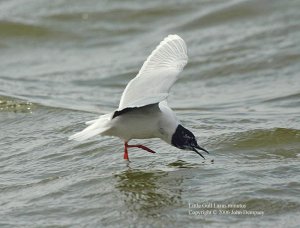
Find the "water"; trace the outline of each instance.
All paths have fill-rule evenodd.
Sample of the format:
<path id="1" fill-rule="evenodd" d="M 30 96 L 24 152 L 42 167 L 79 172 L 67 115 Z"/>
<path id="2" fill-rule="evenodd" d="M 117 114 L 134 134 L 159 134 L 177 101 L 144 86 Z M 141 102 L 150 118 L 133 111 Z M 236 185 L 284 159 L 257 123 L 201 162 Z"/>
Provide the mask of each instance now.
<path id="1" fill-rule="evenodd" d="M 1 227 L 63 226 L 122 227 L 126 226 L 149 227 L 199 227 L 203 226 L 224 227 L 297 227 L 300 223 L 299 175 L 300 155 L 300 46 L 299 1 L 191 1 L 110 1 L 70 1 L 7 0 L 0 3 L 0 193 L 0 223 Z M 185 126 L 193 131 L 199 140 L 199 144 L 211 152 L 205 161 L 193 152 L 180 151 L 159 140 L 139 140 L 159 153 L 152 155 L 136 149 L 130 150 L 131 164 L 122 160 L 123 146 L 120 140 L 113 138 L 94 138 L 81 144 L 66 140 L 68 136 L 82 129 L 86 121 L 113 110 L 117 107 L 122 91 L 130 79 L 135 76 L 143 62 L 157 44 L 168 34 L 180 34 L 188 44 L 189 62 L 170 94 L 169 103 Z M 213 213 L 215 204 L 226 206 L 230 204 L 245 206 L 247 211 L 263 212 L 264 216 L 223 214 L 200 215 L 201 211 Z"/>

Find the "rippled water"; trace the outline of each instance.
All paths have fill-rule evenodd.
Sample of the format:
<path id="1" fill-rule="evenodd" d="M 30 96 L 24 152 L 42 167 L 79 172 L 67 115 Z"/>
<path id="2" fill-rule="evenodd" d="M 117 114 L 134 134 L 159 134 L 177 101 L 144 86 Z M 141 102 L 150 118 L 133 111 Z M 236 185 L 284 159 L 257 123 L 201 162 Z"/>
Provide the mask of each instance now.
<path id="1" fill-rule="evenodd" d="M 0 225 L 9 227 L 58 226 L 165 227 L 197 227 L 202 226 L 229 227 L 297 227 L 300 223 L 300 184 L 299 180 L 300 150 L 300 26 L 299 1 L 253 1 L 191 1 L 71 1 L 6 0 L 0 2 L 0 203 Z M 68 141 L 67 137 L 83 128 L 84 122 L 115 109 L 124 88 L 156 45 L 168 34 L 179 34 L 187 43 L 189 54 L 189 62 L 170 94 L 169 103 L 183 123 L 196 134 L 201 145 L 211 152 L 205 161 L 193 153 L 176 149 L 159 140 L 139 140 L 159 153 L 154 155 L 135 149 L 130 150 L 131 163 L 127 164 L 122 158 L 123 146 L 120 140 L 113 138 L 94 138 L 83 143 Z M 194 208 L 190 205 L 208 205 L 212 203 L 221 205 L 238 204 L 245 205 L 247 211 L 264 211 L 264 216 L 223 214 L 201 215 L 202 208 Z M 213 208 L 205 209 L 213 213 Z"/>

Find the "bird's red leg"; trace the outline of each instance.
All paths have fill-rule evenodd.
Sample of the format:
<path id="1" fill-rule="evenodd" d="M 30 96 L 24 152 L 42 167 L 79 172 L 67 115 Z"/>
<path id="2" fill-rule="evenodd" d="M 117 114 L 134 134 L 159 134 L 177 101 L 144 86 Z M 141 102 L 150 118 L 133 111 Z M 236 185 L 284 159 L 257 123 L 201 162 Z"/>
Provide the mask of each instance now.
<path id="1" fill-rule="evenodd" d="M 127 150 L 128 146 L 127 142 L 125 142 L 124 145 L 124 159 L 129 160 L 128 152 L 128 148 Z"/>
<path id="2" fill-rule="evenodd" d="M 129 145 L 126 143 L 128 148 L 132 147 L 136 147 L 142 149 L 151 153 L 156 153 L 156 152 L 145 146 L 140 144 L 134 145 Z"/>

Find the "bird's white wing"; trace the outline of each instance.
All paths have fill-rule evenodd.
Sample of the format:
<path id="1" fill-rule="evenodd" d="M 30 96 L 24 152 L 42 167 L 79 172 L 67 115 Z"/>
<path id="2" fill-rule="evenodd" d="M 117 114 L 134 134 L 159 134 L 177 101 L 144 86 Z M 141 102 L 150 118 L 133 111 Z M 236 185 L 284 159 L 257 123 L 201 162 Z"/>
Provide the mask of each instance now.
<path id="1" fill-rule="evenodd" d="M 131 107 L 139 107 L 151 104 L 157 103 L 167 98 L 169 91 L 171 87 L 177 79 L 179 74 L 188 61 L 187 50 L 186 45 L 183 39 L 177 35 L 170 35 L 161 42 L 146 60 L 136 77 L 129 82 L 124 91 L 121 98 L 118 110 Z"/>

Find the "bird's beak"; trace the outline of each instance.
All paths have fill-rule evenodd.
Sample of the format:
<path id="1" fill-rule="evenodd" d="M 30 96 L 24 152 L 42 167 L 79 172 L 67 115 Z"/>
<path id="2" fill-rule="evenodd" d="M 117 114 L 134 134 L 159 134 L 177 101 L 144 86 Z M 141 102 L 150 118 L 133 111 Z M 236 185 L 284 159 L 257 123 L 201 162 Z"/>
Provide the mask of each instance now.
<path id="1" fill-rule="evenodd" d="M 195 148 L 199 149 L 206 152 L 208 154 L 210 153 L 205 149 L 201 147 L 197 144 Z"/>
<path id="2" fill-rule="evenodd" d="M 209 152 L 203 148 L 201 147 L 197 144 L 196 146 L 191 149 L 198 154 L 204 159 L 206 158 L 201 154 L 201 153 L 196 150 L 196 148 L 206 152 L 208 155 L 209 153 Z"/>

